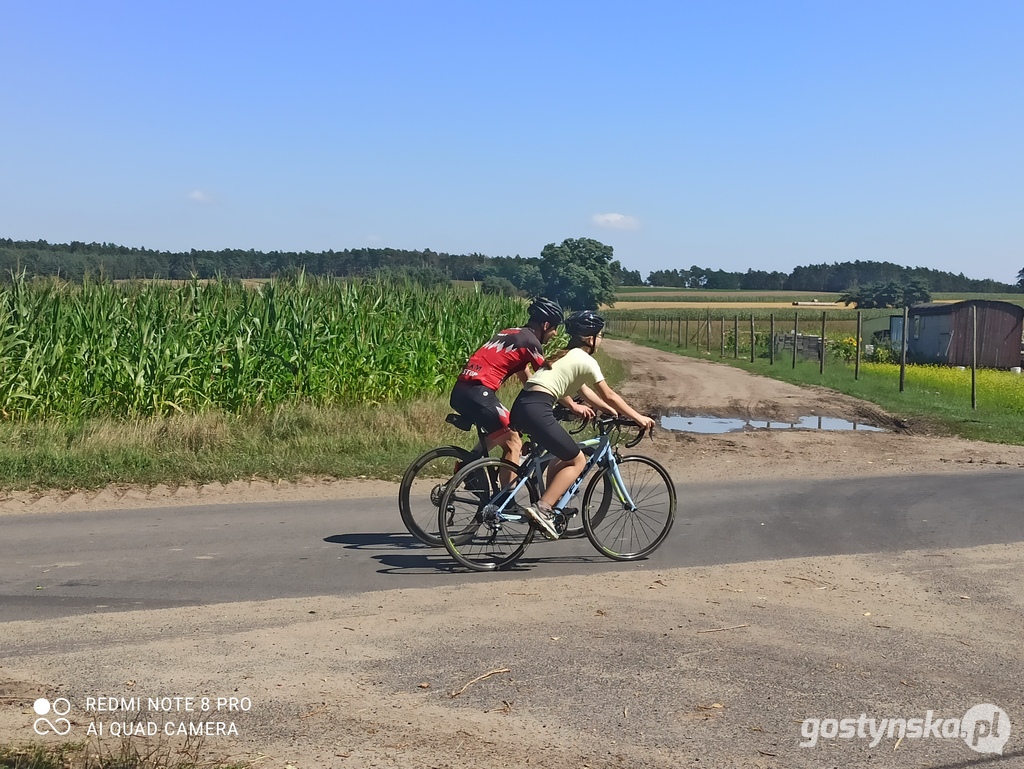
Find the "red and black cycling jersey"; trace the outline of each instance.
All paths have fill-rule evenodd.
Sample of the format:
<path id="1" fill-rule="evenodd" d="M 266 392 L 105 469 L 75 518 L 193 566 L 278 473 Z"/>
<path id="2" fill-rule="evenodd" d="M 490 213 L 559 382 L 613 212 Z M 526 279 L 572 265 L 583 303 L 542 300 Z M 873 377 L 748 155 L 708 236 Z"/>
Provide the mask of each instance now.
<path id="1" fill-rule="evenodd" d="M 506 378 L 530 365 L 536 370 L 543 366 L 545 361 L 540 341 L 531 329 L 523 327 L 502 330 L 472 355 L 459 376 L 457 381 L 479 383 L 496 391 Z"/>

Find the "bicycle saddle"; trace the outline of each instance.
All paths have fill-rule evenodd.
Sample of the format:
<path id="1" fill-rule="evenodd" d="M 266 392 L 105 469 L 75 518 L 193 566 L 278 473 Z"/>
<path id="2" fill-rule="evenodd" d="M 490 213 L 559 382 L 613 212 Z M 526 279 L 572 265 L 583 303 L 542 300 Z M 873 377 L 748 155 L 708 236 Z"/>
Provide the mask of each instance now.
<path id="1" fill-rule="evenodd" d="M 444 418 L 446 422 L 463 431 L 469 431 L 473 426 L 473 421 L 469 418 L 463 415 L 455 413 L 451 413 Z"/>

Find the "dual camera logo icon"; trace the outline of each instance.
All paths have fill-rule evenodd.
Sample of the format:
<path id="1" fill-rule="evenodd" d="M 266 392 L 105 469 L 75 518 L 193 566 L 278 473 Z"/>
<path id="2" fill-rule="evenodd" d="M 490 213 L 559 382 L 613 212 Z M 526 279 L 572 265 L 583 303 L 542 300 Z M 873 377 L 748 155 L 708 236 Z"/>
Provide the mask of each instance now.
<path id="1" fill-rule="evenodd" d="M 56 698 L 52 702 L 45 698 L 38 698 L 33 705 L 33 709 L 38 717 L 34 723 L 34 729 L 37 734 L 42 735 L 53 733 L 59 736 L 67 735 L 71 729 L 70 721 L 63 717 L 69 714 L 71 708 L 69 700 L 65 698 Z M 49 716 L 54 716 L 52 722 Z"/>

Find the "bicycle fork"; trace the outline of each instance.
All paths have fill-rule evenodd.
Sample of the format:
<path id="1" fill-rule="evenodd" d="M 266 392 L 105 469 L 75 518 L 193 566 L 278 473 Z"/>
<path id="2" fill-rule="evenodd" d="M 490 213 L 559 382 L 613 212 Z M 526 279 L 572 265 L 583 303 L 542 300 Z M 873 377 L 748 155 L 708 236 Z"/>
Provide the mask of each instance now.
<path id="1" fill-rule="evenodd" d="M 621 475 L 618 462 L 613 460 L 610 464 L 612 479 L 612 484 L 614 491 L 624 510 L 631 512 L 635 512 L 637 508 L 630 495 Z"/>

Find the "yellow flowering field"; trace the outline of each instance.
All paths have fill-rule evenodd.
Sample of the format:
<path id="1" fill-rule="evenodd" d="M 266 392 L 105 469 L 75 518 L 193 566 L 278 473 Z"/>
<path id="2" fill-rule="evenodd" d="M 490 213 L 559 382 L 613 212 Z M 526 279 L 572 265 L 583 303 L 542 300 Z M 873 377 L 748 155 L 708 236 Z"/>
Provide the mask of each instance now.
<path id="1" fill-rule="evenodd" d="M 977 388 L 979 405 L 989 408 L 1024 414 L 1024 375 L 1001 370 L 979 369 L 977 373 Z M 931 393 L 940 396 L 964 397 L 969 398 L 971 389 L 971 369 L 960 370 L 954 367 L 934 365 L 908 365 L 906 372 L 906 388 Z M 862 370 L 899 381 L 899 366 L 894 364 L 862 363 Z"/>

